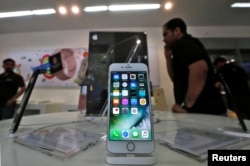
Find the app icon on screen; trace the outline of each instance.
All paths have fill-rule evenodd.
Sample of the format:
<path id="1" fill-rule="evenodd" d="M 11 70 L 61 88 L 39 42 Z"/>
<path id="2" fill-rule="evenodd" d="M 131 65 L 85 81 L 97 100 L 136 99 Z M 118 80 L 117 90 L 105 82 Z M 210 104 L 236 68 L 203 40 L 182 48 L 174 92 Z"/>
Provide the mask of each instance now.
<path id="1" fill-rule="evenodd" d="M 128 90 L 122 90 L 122 96 L 128 96 Z"/>
<path id="2" fill-rule="evenodd" d="M 144 87 L 145 86 L 144 83 L 139 83 L 139 85 L 140 87 Z"/>
<path id="3" fill-rule="evenodd" d="M 119 111 L 120 113 L 119 107 L 114 107 L 113 110 L 113 114 L 117 114 L 115 115 L 119 114 Z"/>
<path id="4" fill-rule="evenodd" d="M 130 87 L 132 88 L 136 88 L 136 82 L 130 82 Z"/>
<path id="5" fill-rule="evenodd" d="M 144 138 L 149 138 L 149 132 L 146 130 L 142 130 L 141 133 L 141 137 Z"/>
<path id="6" fill-rule="evenodd" d="M 140 105 L 146 105 L 146 99 L 145 98 L 141 98 L 140 101 Z"/>
<path id="7" fill-rule="evenodd" d="M 113 82 L 113 87 L 115 88 L 119 88 L 120 84 L 119 86 L 119 82 Z"/>
<path id="8" fill-rule="evenodd" d="M 112 132 L 112 137 L 115 138 L 119 138 L 120 136 L 120 131 L 118 130 L 112 130 L 111 134 Z"/>
<path id="9" fill-rule="evenodd" d="M 132 138 L 139 138 L 139 131 L 137 130 L 133 130 L 132 133 Z"/>
<path id="10" fill-rule="evenodd" d="M 131 80 L 135 80 L 136 78 L 136 74 L 132 74 L 134 73 L 130 74 L 130 78 Z"/>
<path id="11" fill-rule="evenodd" d="M 113 101 L 113 105 L 115 106 L 119 106 L 120 102 L 118 98 L 114 98 Z"/>
<path id="12" fill-rule="evenodd" d="M 138 74 L 138 78 L 141 80 L 142 79 L 144 79 L 144 74 Z"/>
<path id="13" fill-rule="evenodd" d="M 123 130 L 122 133 L 122 137 L 125 138 L 129 138 L 129 131 L 127 130 Z"/>
<path id="14" fill-rule="evenodd" d="M 137 90 L 136 89 L 132 89 L 131 91 L 130 89 L 130 95 L 134 97 L 138 96 L 137 95 Z"/>
<path id="15" fill-rule="evenodd" d="M 127 82 L 123 82 L 122 85 L 124 88 L 128 86 Z"/>
<path id="16" fill-rule="evenodd" d="M 134 107 L 132 107 L 131 110 L 131 114 L 138 114 L 138 108 Z"/>
<path id="17" fill-rule="evenodd" d="M 122 78 L 123 80 L 127 80 L 128 78 L 128 74 L 122 74 Z"/>
<path id="18" fill-rule="evenodd" d="M 131 105 L 137 105 L 137 99 L 136 98 L 132 98 L 131 101 Z"/>
<path id="19" fill-rule="evenodd" d="M 113 96 L 119 96 L 119 90 L 113 90 Z"/>
<path id="20" fill-rule="evenodd" d="M 127 98 L 123 98 L 122 101 L 122 105 L 128 105 L 128 99 Z"/>
<path id="21" fill-rule="evenodd" d="M 119 80 L 120 77 L 119 74 L 114 74 L 113 77 L 114 80 Z"/>
<path id="22" fill-rule="evenodd" d="M 122 109 L 122 113 L 123 115 L 127 115 L 129 113 L 129 109 L 127 107 L 123 107 Z"/>
<path id="23" fill-rule="evenodd" d="M 141 97 L 145 97 L 146 95 L 146 91 L 144 90 L 139 90 L 139 96 Z"/>

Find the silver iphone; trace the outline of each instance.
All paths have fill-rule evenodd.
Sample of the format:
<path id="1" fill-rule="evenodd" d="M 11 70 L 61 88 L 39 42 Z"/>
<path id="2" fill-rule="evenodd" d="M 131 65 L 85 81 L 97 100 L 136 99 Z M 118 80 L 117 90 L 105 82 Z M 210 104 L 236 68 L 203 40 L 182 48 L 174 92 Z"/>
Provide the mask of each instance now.
<path id="1" fill-rule="evenodd" d="M 108 113 L 107 142 L 107 148 L 109 152 L 114 153 L 130 153 L 139 154 L 137 153 L 146 154 L 154 152 L 154 139 L 152 119 L 152 114 L 150 98 L 150 87 L 149 80 L 148 69 L 146 65 L 142 63 L 115 63 L 109 66 L 108 109 Z"/>

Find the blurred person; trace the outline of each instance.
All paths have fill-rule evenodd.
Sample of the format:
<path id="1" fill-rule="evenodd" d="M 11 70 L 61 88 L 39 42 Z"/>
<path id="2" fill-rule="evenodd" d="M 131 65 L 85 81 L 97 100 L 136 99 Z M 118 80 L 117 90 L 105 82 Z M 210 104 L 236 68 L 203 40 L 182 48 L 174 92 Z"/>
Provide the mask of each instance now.
<path id="1" fill-rule="evenodd" d="M 165 44 L 165 55 L 167 66 L 167 70 L 171 80 L 173 81 L 174 92 L 174 96 L 176 104 L 173 104 L 172 111 L 176 113 L 201 113 L 205 114 L 226 115 L 226 107 L 219 92 L 214 86 L 215 82 L 215 75 L 212 63 L 211 62 L 202 43 L 197 39 L 188 34 L 187 33 L 187 28 L 185 22 L 180 18 L 175 18 L 170 20 L 163 25 L 163 41 Z"/>
<path id="2" fill-rule="evenodd" d="M 84 57 L 81 62 L 80 68 L 78 72 L 78 84 L 81 88 L 78 102 L 78 111 L 79 109 L 80 113 L 83 113 L 85 110 L 86 112 L 87 96 L 87 86 L 88 80 L 87 76 L 88 66 L 88 52 L 84 52 L 83 57 Z"/>
<path id="3" fill-rule="evenodd" d="M 216 69 L 217 79 L 217 83 L 216 81 L 215 85 L 219 90 L 223 89 L 223 84 L 221 80 L 221 74 L 225 81 L 232 95 L 234 102 L 232 99 L 226 92 L 226 99 L 227 107 L 231 110 L 235 111 L 234 107 L 233 102 L 237 105 L 237 107 L 241 112 L 243 114 L 243 118 L 248 119 L 250 119 L 250 90 L 248 82 L 248 78 L 247 74 L 244 69 L 240 66 L 234 63 L 230 62 L 228 63 L 227 59 L 223 57 L 219 57 L 214 60 L 214 65 Z"/>
<path id="4" fill-rule="evenodd" d="M 20 96 L 22 95 L 25 90 L 25 84 L 22 76 L 21 76 L 17 74 L 13 71 L 15 67 L 15 61 L 12 59 L 8 58 L 8 59 L 3 60 L 3 67 L 4 71 L 0 76 L 0 120 L 8 119 L 13 118 L 15 111 L 16 103 L 16 99 Z"/>

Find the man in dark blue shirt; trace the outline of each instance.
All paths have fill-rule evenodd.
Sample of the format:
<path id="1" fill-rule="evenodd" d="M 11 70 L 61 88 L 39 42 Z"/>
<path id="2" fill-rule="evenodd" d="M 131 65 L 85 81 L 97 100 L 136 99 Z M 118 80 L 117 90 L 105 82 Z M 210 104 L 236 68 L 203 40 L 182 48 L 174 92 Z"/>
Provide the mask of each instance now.
<path id="1" fill-rule="evenodd" d="M 217 73 L 217 80 L 218 80 L 215 85 L 220 90 L 223 86 L 223 81 L 221 80 L 221 76 L 222 76 L 230 91 L 231 95 L 226 90 L 226 99 L 228 108 L 234 111 L 240 111 L 240 112 L 245 119 L 250 119 L 250 88 L 248 84 L 248 78 L 247 74 L 244 69 L 240 66 L 232 62 L 228 63 L 227 59 L 223 57 L 219 57 L 214 60 L 214 64 L 217 70 L 216 75 Z M 236 109 L 234 104 L 236 103 L 237 107 Z"/>
<path id="2" fill-rule="evenodd" d="M 178 18 L 174 18 L 166 23 L 163 27 L 163 40 L 165 43 L 165 54 L 167 65 L 168 73 L 174 85 L 174 95 L 176 104 L 172 108 L 172 112 L 183 113 L 194 113 L 215 114 L 217 115 L 226 114 L 226 108 L 221 96 L 218 91 L 215 87 L 215 75 L 212 64 L 208 56 L 204 47 L 200 41 L 187 33 L 187 28 L 185 23 L 182 19 Z"/>
<path id="3" fill-rule="evenodd" d="M 1 75 L 0 73 L 0 120 L 8 119 L 13 118 L 15 110 L 16 103 L 16 99 L 20 96 L 22 95 L 25 90 L 25 84 L 23 78 L 19 75 L 13 72 L 13 71 L 15 67 L 15 61 L 12 59 L 8 58 L 3 61 L 3 65 L 4 71 Z"/>

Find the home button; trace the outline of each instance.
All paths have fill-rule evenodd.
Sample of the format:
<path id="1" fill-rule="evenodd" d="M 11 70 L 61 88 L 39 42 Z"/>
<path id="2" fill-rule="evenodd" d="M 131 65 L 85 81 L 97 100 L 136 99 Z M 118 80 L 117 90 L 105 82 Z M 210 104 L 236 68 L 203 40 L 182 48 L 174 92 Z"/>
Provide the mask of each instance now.
<path id="1" fill-rule="evenodd" d="M 135 147 L 134 143 L 130 142 L 127 144 L 127 150 L 130 151 L 134 151 Z"/>

